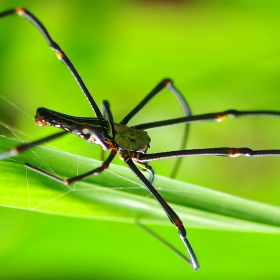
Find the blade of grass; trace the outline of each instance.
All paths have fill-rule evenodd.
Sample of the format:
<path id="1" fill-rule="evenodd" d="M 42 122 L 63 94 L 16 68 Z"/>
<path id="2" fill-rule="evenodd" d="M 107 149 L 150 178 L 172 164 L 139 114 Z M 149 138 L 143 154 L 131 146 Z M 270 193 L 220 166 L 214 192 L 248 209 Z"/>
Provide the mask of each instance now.
<path id="1" fill-rule="evenodd" d="M 138 219 L 142 222 L 164 224 L 169 222 L 164 212 L 128 169 L 121 166 L 111 165 L 109 169 L 96 176 L 91 176 L 69 188 L 26 168 L 23 163 L 26 162 L 63 177 L 72 176 L 92 169 L 101 164 L 99 161 L 41 147 L 35 147 L 15 157 L 0 162 L 0 206 L 11 207 L 55 214 L 97 219 L 133 222 Z M 156 176 L 154 185 L 163 196 L 178 213 L 187 227 L 212 228 L 249 231 L 280 232 L 280 208 L 239 198 L 201 187 L 159 176 Z M 5 151 L 19 144 L 17 140 L 0 137 L 0 152 Z"/>

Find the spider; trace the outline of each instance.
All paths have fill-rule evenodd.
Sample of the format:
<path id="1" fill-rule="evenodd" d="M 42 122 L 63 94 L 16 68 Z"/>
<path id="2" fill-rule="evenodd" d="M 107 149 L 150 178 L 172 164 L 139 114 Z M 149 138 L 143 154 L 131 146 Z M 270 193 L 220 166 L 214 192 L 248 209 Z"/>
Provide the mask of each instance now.
<path id="1" fill-rule="evenodd" d="M 83 139 L 91 144 L 97 144 L 101 146 L 104 151 L 109 151 L 109 155 L 100 166 L 83 174 L 78 175 L 71 178 L 62 179 L 43 170 L 29 164 L 25 163 L 26 167 L 63 184 L 67 186 L 84 178 L 94 174 L 98 174 L 107 169 L 117 154 L 119 156 L 153 196 L 164 210 L 171 223 L 177 228 L 179 236 L 187 252 L 188 257 L 184 258 L 191 266 L 195 271 L 200 267 L 194 252 L 186 236 L 186 230 L 180 218 L 153 186 L 154 173 L 152 167 L 147 163 L 157 160 L 171 158 L 180 158 L 188 156 L 217 156 L 236 157 L 242 155 L 249 157 L 266 156 L 280 156 L 280 150 L 252 150 L 249 148 L 232 148 L 226 147 L 216 148 L 194 149 L 188 150 L 184 148 L 189 124 L 193 122 L 212 121 L 222 121 L 228 117 L 280 117 L 280 112 L 263 110 L 255 111 L 245 111 L 229 110 L 221 112 L 210 113 L 198 115 L 191 115 L 189 107 L 184 98 L 174 86 L 170 79 L 164 79 L 134 108 L 118 123 L 114 122 L 108 101 L 103 101 L 101 110 L 100 110 L 76 69 L 57 43 L 55 43 L 44 26 L 34 15 L 24 8 L 20 7 L 7 10 L 0 13 L 0 18 L 7 16 L 16 14 L 30 21 L 41 34 L 49 46 L 55 53 L 58 59 L 63 62 L 75 79 L 83 93 L 87 99 L 95 115 L 95 118 L 83 117 L 75 117 L 44 108 L 37 109 L 35 121 L 38 126 L 53 126 L 62 130 L 62 131 L 29 143 L 20 145 L 0 154 L 0 160 L 14 156 L 32 147 L 65 135 L 71 133 Z M 139 112 L 150 100 L 164 88 L 168 88 L 177 99 L 181 106 L 184 113 L 184 117 L 130 126 L 126 126 L 133 116 Z M 182 123 L 186 124 L 182 147 L 181 150 L 148 154 L 146 153 L 149 147 L 150 139 L 146 131 L 147 129 L 172 125 L 181 124 Z M 138 168 L 142 168 L 148 171 L 150 175 L 148 179 L 142 173 Z"/>

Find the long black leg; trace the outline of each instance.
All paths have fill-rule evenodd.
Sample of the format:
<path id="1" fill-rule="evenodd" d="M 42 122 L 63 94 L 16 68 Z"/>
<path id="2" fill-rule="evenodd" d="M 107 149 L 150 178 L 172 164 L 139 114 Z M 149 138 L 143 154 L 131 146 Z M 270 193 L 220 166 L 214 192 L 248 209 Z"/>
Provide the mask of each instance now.
<path id="1" fill-rule="evenodd" d="M 8 10 L 0 13 L 0 18 L 3 17 L 15 14 L 20 16 L 26 19 L 34 25 L 35 27 L 41 34 L 51 48 L 56 54 L 57 58 L 63 62 L 71 73 L 80 87 L 82 91 L 86 97 L 92 108 L 95 114 L 99 118 L 103 118 L 101 113 L 96 103 L 92 97 L 89 91 L 78 73 L 72 63 L 56 42 L 54 42 L 46 29 L 43 25 L 34 15 L 24 8 L 19 7 L 17 8 Z"/>
<path id="2" fill-rule="evenodd" d="M 212 121 L 220 122 L 224 120 L 228 117 L 236 118 L 243 117 L 276 117 L 280 118 L 280 112 L 278 111 L 262 110 L 248 111 L 228 110 L 227 111 L 211 113 L 184 117 L 167 120 L 136 125 L 132 127 L 139 130 L 143 130 L 161 127 L 183 123 L 201 122 Z"/>
<path id="3" fill-rule="evenodd" d="M 0 160 L 2 160 L 9 157 L 15 156 L 21 152 L 22 152 L 35 146 L 52 140 L 60 137 L 70 132 L 64 131 L 57 133 L 40 139 L 29 143 L 23 144 L 19 146 L 13 148 L 8 151 L 1 153 L 0 154 Z"/>
<path id="4" fill-rule="evenodd" d="M 106 100 L 105 99 L 102 103 L 101 107 L 101 111 L 104 118 L 109 120 L 113 123 L 112 124 L 114 123 L 113 115 L 112 115 L 109 102 Z"/>
<path id="5" fill-rule="evenodd" d="M 102 164 L 101 166 L 90 171 L 71 178 L 66 179 L 62 179 L 56 176 L 42 170 L 27 163 L 24 164 L 29 168 L 51 179 L 61 183 L 68 186 L 69 185 L 73 183 L 81 180 L 89 176 L 94 174 L 98 174 L 107 169 L 109 165 L 114 158 L 116 154 L 116 152 L 112 150 L 108 157 Z"/>
<path id="6" fill-rule="evenodd" d="M 148 162 L 162 159 L 182 157 L 191 156 L 214 156 L 233 157 L 231 158 L 237 157 L 241 155 L 248 157 L 255 157 L 280 156 L 280 150 L 253 150 L 247 147 L 237 148 L 224 147 L 222 148 L 214 148 L 196 149 L 184 150 L 164 152 L 160 153 L 146 154 L 137 154 L 136 160 L 138 160 L 141 162 Z"/>
<path id="7" fill-rule="evenodd" d="M 152 167 L 147 164 L 136 161 L 134 161 L 134 163 L 141 167 L 149 172 L 150 175 L 149 182 L 152 183 L 154 179 L 154 172 Z"/>
<path id="8" fill-rule="evenodd" d="M 185 115 L 187 118 L 187 116 L 191 116 L 191 111 L 189 106 L 182 94 L 174 87 L 173 83 L 169 84 L 167 86 L 171 92 L 175 95 L 182 107 Z M 189 132 L 190 128 L 189 123 L 186 123 L 182 141 L 181 145 L 179 149 L 185 149 L 187 146 L 187 139 Z M 182 161 L 182 158 L 178 158 L 172 170 L 171 175 L 170 173 L 171 178 L 175 178 L 176 175 L 178 171 Z"/>
<path id="9" fill-rule="evenodd" d="M 190 115 L 190 109 L 186 101 L 182 95 L 176 90 L 172 84 L 172 81 L 169 79 L 164 79 L 138 104 L 135 108 L 130 111 L 130 113 L 125 116 L 121 122 L 121 124 L 125 124 L 126 125 L 132 117 L 142 109 L 152 98 L 162 90 L 167 87 L 175 96 L 178 100 L 186 116 Z"/>
<path id="10" fill-rule="evenodd" d="M 132 159 L 128 157 L 123 159 L 131 170 L 151 193 L 158 202 L 162 207 L 166 213 L 171 222 L 178 230 L 179 237 L 180 237 L 187 251 L 189 257 L 189 261 L 188 261 L 194 270 L 198 269 L 199 267 L 196 257 L 188 240 L 186 237 L 186 231 L 184 226 L 182 222 L 178 216 L 174 211 L 167 203 L 146 178 L 139 170 L 135 165 L 132 160 Z"/>
<path id="11" fill-rule="evenodd" d="M 93 174 L 97 174 L 108 168 L 109 165 L 114 158 L 116 154 L 116 152 L 115 151 L 111 151 L 107 159 L 103 162 L 101 166 L 83 174 L 70 178 L 66 179 L 62 179 L 49 173 L 31 165 L 27 163 L 25 163 L 26 166 L 31 169 L 47 177 L 64 184 L 69 185 Z M 47 142 L 60 137 L 70 132 L 66 131 L 62 131 L 60 132 L 59 132 L 32 142 L 20 145 L 0 154 L 0 160 L 2 160 L 6 158 L 15 156 L 22 152 L 40 144 Z"/>
<path id="12" fill-rule="evenodd" d="M 184 114 L 186 116 L 190 116 L 191 112 L 188 104 L 183 96 L 174 86 L 171 80 L 169 79 L 164 79 L 132 110 L 121 122 L 123 124 L 127 124 L 129 120 L 145 106 L 155 95 L 165 88 L 168 88 L 177 99 L 181 106 Z M 186 146 L 186 142 L 189 130 L 189 128 L 188 124 L 186 124 L 183 136 L 183 140 L 179 149 L 184 149 Z M 178 159 L 173 168 L 173 170 L 171 174 L 171 177 L 175 177 L 177 171 L 181 161 L 182 160 Z M 134 128 L 138 129 L 138 127 L 134 126 Z"/>
<path id="13" fill-rule="evenodd" d="M 101 112 L 104 118 L 110 120 L 113 125 L 114 123 L 114 119 L 112 114 L 111 111 L 109 102 L 107 100 L 103 100 L 101 106 Z M 104 154 L 105 154 L 103 149 L 101 147 L 101 160 L 104 161 Z"/>

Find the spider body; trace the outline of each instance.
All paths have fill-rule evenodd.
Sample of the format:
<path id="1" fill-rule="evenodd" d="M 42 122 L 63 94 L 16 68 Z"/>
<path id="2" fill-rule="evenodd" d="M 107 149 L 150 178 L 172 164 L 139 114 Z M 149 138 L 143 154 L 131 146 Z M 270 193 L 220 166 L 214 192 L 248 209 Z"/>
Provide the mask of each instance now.
<path id="1" fill-rule="evenodd" d="M 146 153 L 146 152 L 149 147 L 150 139 L 147 132 L 142 130 L 137 130 L 135 129 L 122 124 L 114 124 L 115 134 L 114 140 L 115 142 L 121 150 L 133 151 L 141 153 Z"/>
<path id="2" fill-rule="evenodd" d="M 150 139 L 147 132 L 143 130 L 138 130 L 123 124 L 118 124 L 116 123 L 112 124 L 110 120 L 105 119 L 81 117 L 75 117 L 44 108 L 40 108 L 36 111 L 35 122 L 38 126 L 53 126 L 64 130 L 80 137 L 91 144 L 100 144 L 104 150 L 116 149 L 118 151 L 129 151 L 145 153 L 149 147 Z"/>
<path id="3" fill-rule="evenodd" d="M 114 133 L 114 129 L 113 126 L 109 120 L 96 118 L 80 117 L 76 117 L 65 114 L 44 108 L 38 108 L 36 114 L 35 119 L 35 123 L 39 126 L 53 126 L 61 129 L 80 137 L 86 141 L 92 144 L 100 144 L 104 150 L 108 150 L 106 147 L 105 141 L 112 141 Z"/>

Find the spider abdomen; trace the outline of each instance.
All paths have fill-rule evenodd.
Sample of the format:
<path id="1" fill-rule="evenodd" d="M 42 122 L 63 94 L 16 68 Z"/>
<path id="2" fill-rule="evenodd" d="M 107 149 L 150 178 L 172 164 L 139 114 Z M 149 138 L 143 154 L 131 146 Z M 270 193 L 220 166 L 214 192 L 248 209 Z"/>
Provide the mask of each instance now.
<path id="1" fill-rule="evenodd" d="M 35 121 L 38 126 L 51 126 L 68 131 L 78 136 L 91 143 L 98 143 L 99 141 L 95 142 L 97 138 L 102 141 L 112 139 L 113 135 L 111 124 L 108 120 L 104 119 L 83 117 L 77 117 L 68 115 L 51 110 L 44 108 L 38 108 L 35 117 Z"/>
<path id="2" fill-rule="evenodd" d="M 115 143 L 119 146 L 119 148 L 131 151 L 143 152 L 144 154 L 149 147 L 150 139 L 146 131 L 134 129 L 122 124 L 114 124 L 115 135 L 114 138 Z"/>

